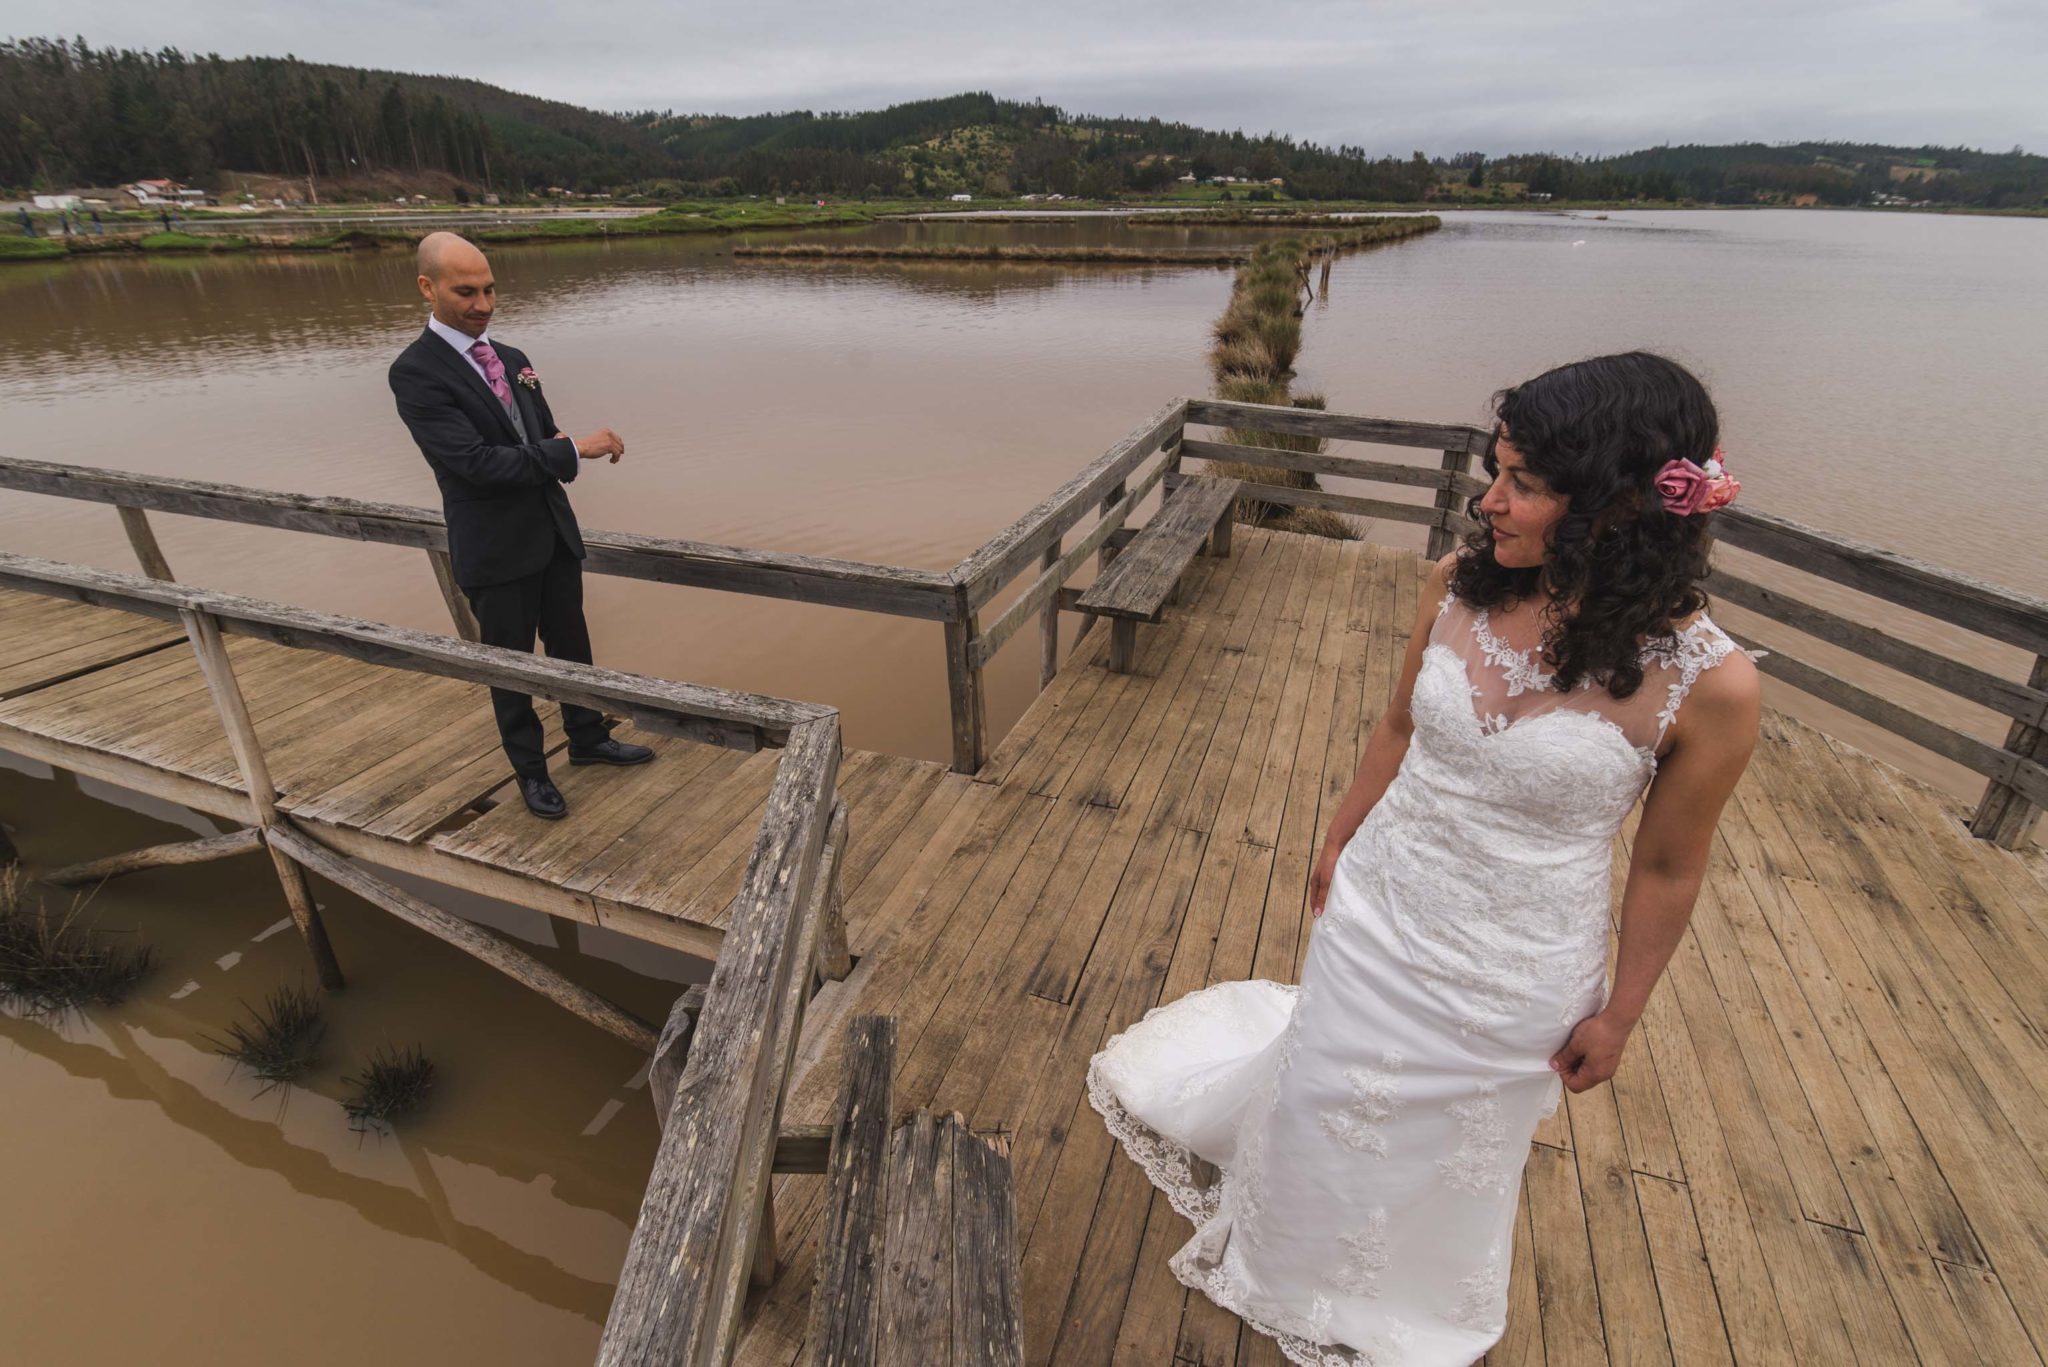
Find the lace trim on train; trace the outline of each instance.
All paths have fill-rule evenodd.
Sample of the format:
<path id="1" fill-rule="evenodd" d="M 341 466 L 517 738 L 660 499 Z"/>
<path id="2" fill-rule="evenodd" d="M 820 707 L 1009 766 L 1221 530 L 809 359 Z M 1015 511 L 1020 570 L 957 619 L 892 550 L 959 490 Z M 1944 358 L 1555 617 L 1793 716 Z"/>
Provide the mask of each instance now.
<path id="1" fill-rule="evenodd" d="M 1220 1214 L 1225 1188 L 1223 1173 L 1212 1187 L 1195 1183 L 1192 1154 L 1185 1146 L 1164 1137 L 1130 1114 L 1092 1062 L 1087 1077 L 1087 1097 L 1111 1134 L 1179 1214 L 1196 1225 L 1196 1238 L 1171 1258 L 1169 1267 L 1184 1285 L 1201 1292 L 1274 1342 L 1296 1367 L 1392 1367 L 1403 1360 L 1414 1339 L 1414 1328 L 1391 1316 L 1384 1343 L 1363 1349 L 1328 1342 L 1328 1323 L 1334 1309 L 1325 1294 L 1314 1293 L 1309 1315 L 1294 1314 L 1276 1306 L 1253 1307 L 1248 1281 L 1231 1270 L 1233 1256 L 1227 1244 L 1213 1265 L 1201 1262 L 1201 1236 Z M 1262 1158 L 1249 1143 L 1231 1173 L 1234 1215 L 1232 1234 L 1255 1246 Z M 1384 1214 L 1380 1220 L 1344 1241 L 1353 1254 L 1338 1280 L 1373 1285 L 1386 1266 Z M 1274 1078 L 1290 1066 L 1304 992 L 1298 987 L 1285 987 L 1297 999 L 1279 1049 Z M 1270 1108 L 1272 1081 L 1250 1109 Z M 1105 1043 L 1103 1054 L 1114 1048 L 1122 1034 Z"/>

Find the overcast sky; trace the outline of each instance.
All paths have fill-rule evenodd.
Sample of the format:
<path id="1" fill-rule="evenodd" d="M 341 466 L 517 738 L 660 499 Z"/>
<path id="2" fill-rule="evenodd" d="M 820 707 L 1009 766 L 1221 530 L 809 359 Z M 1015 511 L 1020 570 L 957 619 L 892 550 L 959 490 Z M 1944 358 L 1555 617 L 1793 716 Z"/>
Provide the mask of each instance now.
<path id="1" fill-rule="evenodd" d="M 603 109 L 739 113 L 791 109 L 858 109 L 976 88 L 1095 114 L 1147 115 L 1389 153 L 1542 150 L 1601 154 L 1664 142 L 1829 139 L 2048 151 L 2048 0 L 1281 0 L 1264 4 L 1215 0 L 1046 0 L 976 8 L 934 0 L 745 0 L 732 4 L 648 0 L 402 3 L 398 0 L 150 0 L 0 0 L 0 36 L 82 36 L 91 44 L 231 55 L 291 53 L 307 60 L 474 77 L 528 93 Z"/>

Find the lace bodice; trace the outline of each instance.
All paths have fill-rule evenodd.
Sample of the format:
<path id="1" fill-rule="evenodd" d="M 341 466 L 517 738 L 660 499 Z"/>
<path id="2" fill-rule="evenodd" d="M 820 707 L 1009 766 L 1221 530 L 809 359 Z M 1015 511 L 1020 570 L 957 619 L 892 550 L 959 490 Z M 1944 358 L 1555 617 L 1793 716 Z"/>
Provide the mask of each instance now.
<path id="1" fill-rule="evenodd" d="M 1698 677 L 1738 647 L 1703 612 L 1674 636 L 1644 646 L 1644 683 L 1631 698 L 1617 700 L 1597 681 L 1559 692 L 1541 663 L 1539 619 L 1531 606 L 1497 615 L 1446 595 L 1437 612 L 1410 700 L 1414 729 L 1401 769 L 1346 850 L 1344 868 L 1377 903 L 1394 908 L 1417 942 L 1418 960 L 1435 968 L 1461 1001 L 1465 1029 L 1476 1029 L 1527 1000 L 1542 983 L 1585 986 L 1604 972 L 1611 841 L 1658 767 L 1657 753 Z"/>

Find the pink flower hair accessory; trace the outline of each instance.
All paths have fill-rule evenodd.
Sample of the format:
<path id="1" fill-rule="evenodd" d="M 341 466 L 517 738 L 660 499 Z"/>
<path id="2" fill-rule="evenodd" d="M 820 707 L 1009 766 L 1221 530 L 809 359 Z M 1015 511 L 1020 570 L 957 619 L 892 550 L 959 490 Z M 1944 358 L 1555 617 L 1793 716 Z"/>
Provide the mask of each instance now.
<path id="1" fill-rule="evenodd" d="M 1740 483 L 1727 473 L 1722 462 L 1723 451 L 1717 446 L 1704 467 L 1684 458 L 1669 461 L 1654 475 L 1653 486 L 1669 512 L 1681 516 L 1715 511 L 1732 503 L 1741 488 Z"/>

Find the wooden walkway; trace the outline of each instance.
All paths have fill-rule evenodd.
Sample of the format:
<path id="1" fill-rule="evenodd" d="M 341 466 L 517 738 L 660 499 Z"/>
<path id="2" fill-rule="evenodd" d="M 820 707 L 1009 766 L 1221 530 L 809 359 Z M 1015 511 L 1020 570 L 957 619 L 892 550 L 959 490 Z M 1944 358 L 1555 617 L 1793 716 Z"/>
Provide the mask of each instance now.
<path id="1" fill-rule="evenodd" d="M 1614 1084 L 1571 1099 L 1537 1135 L 1526 1172 L 1508 1332 L 1489 1362 L 2037 1363 L 2048 1340 L 2048 860 L 1969 838 L 1960 804 L 1797 722 L 1767 712 L 1762 745 L 1726 816 L 1694 922 Z M 1027 1354 L 1032 1364 L 1267 1364 L 1281 1361 L 1271 1344 L 1172 1279 L 1165 1264 L 1190 1229 L 1119 1153 L 1082 1095 L 1086 1064 L 1105 1039 L 1156 1005 L 1220 979 L 1295 976 L 1309 939 L 1305 894 L 1313 852 L 1395 681 L 1425 564 L 1410 552 L 1241 530 L 1233 560 L 1198 562 L 1185 604 L 1141 636 L 1135 674 L 1104 669 L 1107 630 L 1093 633 L 980 772 L 853 797 L 848 919 L 857 968 L 811 1003 L 785 1123 L 821 1123 L 831 1110 L 850 1015 L 888 1012 L 900 1022 L 897 1106 L 954 1112 L 1013 1141 Z M 802 1358 L 822 1178 L 777 1178 L 778 1277 L 752 1306 L 739 1362 L 785 1366 Z M 1617 900 L 1629 832 L 1616 843 Z"/>
<path id="2" fill-rule="evenodd" d="M 1695 920 L 1614 1084 L 1568 1101 L 1531 1148 L 1502 1362 L 2042 1362 L 2048 1318 L 2048 856 L 1969 838 L 1962 805 L 1789 718 L 1767 712 L 1762 745 L 1727 814 Z M 1393 686 L 1424 565 L 1413 553 L 1240 529 L 1233 559 L 1196 562 L 1185 602 L 1140 635 L 1135 673 L 1106 670 L 1107 629 L 1093 633 L 975 776 L 900 757 L 848 753 L 838 778 L 852 824 L 842 875 L 855 969 L 809 1005 L 785 1125 L 822 1123 L 833 1108 L 849 1017 L 875 1011 L 899 1020 L 897 1106 L 954 1112 L 1013 1141 L 1027 1354 L 1033 1364 L 1277 1364 L 1272 1345 L 1173 1280 L 1165 1264 L 1189 1230 L 1113 1145 L 1082 1095 L 1085 1064 L 1105 1039 L 1155 1006 L 1219 979 L 1295 976 L 1309 941 L 1305 894 L 1312 853 Z M 278 806 L 334 850 L 701 953 L 715 949 L 766 799 L 774 758 L 649 736 L 665 756 L 644 770 L 560 770 L 572 817 L 543 827 L 514 803 L 473 810 L 506 776 L 482 687 L 235 636 L 227 647 L 279 791 Z M 244 822 L 249 804 L 196 658 L 178 627 L 76 603 L 0 591 L 0 748 Z M 802 1359 L 822 1178 L 777 1177 L 778 1275 L 751 1307 L 740 1362 L 791 1366 Z M 1615 846 L 1618 897 L 1630 830 Z"/>
<path id="3" fill-rule="evenodd" d="M 742 753 L 703 743 L 618 730 L 663 752 L 657 762 L 633 769 L 552 767 L 572 814 L 556 824 L 534 820 L 515 795 L 479 815 L 475 806 L 510 778 L 484 687 L 236 636 L 226 646 L 278 792 L 277 806 L 335 850 L 441 882 L 705 955 L 714 956 L 765 807 L 779 752 Z M 236 821 L 247 821 L 248 798 L 204 676 L 181 628 L 129 613 L 0 589 L 0 748 Z M 851 751 L 840 767 L 840 786 L 850 802 L 874 790 L 925 796 L 938 784 L 944 765 Z M 555 752 L 564 744 L 555 707 L 541 705 Z"/>

